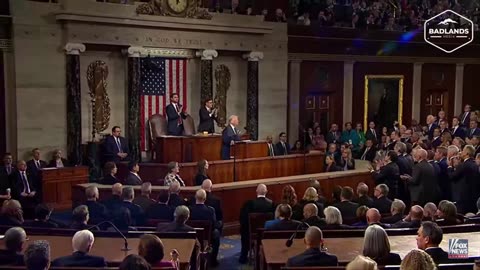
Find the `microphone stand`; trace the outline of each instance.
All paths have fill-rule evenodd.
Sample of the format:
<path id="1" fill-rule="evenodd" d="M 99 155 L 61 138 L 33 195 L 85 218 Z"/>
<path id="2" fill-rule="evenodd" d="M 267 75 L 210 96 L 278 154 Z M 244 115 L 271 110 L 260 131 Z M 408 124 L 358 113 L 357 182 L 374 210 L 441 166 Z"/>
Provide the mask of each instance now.
<path id="1" fill-rule="evenodd" d="M 236 176 L 236 144 L 234 139 L 233 141 L 233 159 L 234 157 L 233 162 L 233 182 L 236 182 L 237 181 Z"/>
<path id="2" fill-rule="evenodd" d="M 123 239 L 124 241 L 124 247 L 120 250 L 123 251 L 129 251 L 132 249 L 128 247 L 128 242 L 126 237 L 125 236 L 112 222 L 108 221 L 104 221 L 88 228 L 87 230 L 89 230 L 95 228 L 99 229 L 99 226 L 103 224 L 108 224 L 113 227 L 116 232 L 118 232 Z"/>
<path id="3" fill-rule="evenodd" d="M 307 134 L 304 129 L 302 129 L 303 131 L 303 138 L 304 136 L 303 143 L 304 151 L 303 155 L 304 163 L 304 174 L 307 174 L 307 170 L 306 157 L 307 150 L 306 143 L 306 138 Z"/>
<path id="4" fill-rule="evenodd" d="M 301 222 L 297 227 L 294 232 L 286 242 L 286 244 L 285 242 L 286 247 L 291 247 L 296 236 L 301 227 L 304 227 L 309 228 L 310 226 L 309 224 L 305 222 Z"/>

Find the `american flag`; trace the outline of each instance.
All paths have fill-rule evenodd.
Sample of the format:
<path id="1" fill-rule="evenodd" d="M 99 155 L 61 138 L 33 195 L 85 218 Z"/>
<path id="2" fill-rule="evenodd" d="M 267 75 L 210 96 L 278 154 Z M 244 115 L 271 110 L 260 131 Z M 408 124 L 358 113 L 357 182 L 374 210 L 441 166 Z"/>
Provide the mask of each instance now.
<path id="1" fill-rule="evenodd" d="M 148 120 L 151 115 L 158 114 L 166 116 L 165 108 L 170 102 L 170 97 L 173 92 L 179 94 L 179 103 L 183 105 L 183 110 L 187 109 L 187 59 L 174 59 L 154 57 L 148 57 L 141 60 L 141 95 L 140 99 L 141 139 L 141 149 L 146 152 L 149 146 Z"/>

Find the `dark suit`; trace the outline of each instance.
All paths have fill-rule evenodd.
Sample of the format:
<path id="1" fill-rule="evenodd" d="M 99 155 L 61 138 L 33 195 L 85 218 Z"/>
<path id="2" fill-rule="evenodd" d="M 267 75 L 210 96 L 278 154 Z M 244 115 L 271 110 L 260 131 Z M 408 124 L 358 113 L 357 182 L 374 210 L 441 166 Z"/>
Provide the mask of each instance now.
<path id="1" fill-rule="evenodd" d="M 288 267 L 292 267 L 315 266 L 338 266 L 338 260 L 336 256 L 328 253 L 327 252 L 323 252 L 318 249 L 313 248 L 309 248 L 302 253 L 288 259 L 286 265 Z"/>
<path id="2" fill-rule="evenodd" d="M 374 159 L 376 155 L 376 148 L 372 146 L 367 151 L 367 147 L 365 145 L 360 152 L 359 155 L 359 159 L 363 160 L 367 160 L 371 162 L 373 162 Z"/>
<path id="3" fill-rule="evenodd" d="M 383 196 L 379 198 L 375 198 L 373 203 L 373 207 L 377 209 L 381 214 L 390 213 L 391 206 L 392 202 L 391 200 L 384 196 Z"/>
<path id="4" fill-rule="evenodd" d="M 341 158 L 339 163 L 335 164 L 339 167 L 342 168 L 343 171 L 350 170 L 354 170 L 355 168 L 355 161 L 352 157 L 352 159 L 350 159 L 350 164 L 342 158 Z"/>
<path id="5" fill-rule="evenodd" d="M 390 253 L 385 256 L 380 258 L 376 258 L 374 259 L 377 263 L 379 265 L 400 265 L 402 260 L 401 261 L 401 257 L 396 253 Z"/>
<path id="6" fill-rule="evenodd" d="M 125 180 L 125 184 L 128 185 L 142 185 L 143 183 L 142 179 L 138 176 L 130 172 L 127 176 Z"/>
<path id="7" fill-rule="evenodd" d="M 16 189 L 16 178 L 17 174 L 16 170 L 13 166 L 9 168 L 11 169 L 9 174 L 6 167 L 0 167 L 0 195 L 6 195 L 7 193 L 6 189 L 10 189 L 11 193 L 11 196 L 15 196 L 17 194 Z"/>
<path id="8" fill-rule="evenodd" d="M 113 211 L 121 207 L 123 200 L 117 195 L 112 195 L 109 199 L 102 202 L 103 206 L 104 204 L 110 212 L 115 212 Z"/>
<path id="9" fill-rule="evenodd" d="M 156 201 L 148 197 L 143 195 L 139 195 L 138 197 L 137 195 L 133 201 L 133 203 L 138 205 L 142 208 L 145 213 L 149 207 L 157 203 L 156 202 Z"/>
<path id="10" fill-rule="evenodd" d="M 437 176 L 433 167 L 433 166 L 427 162 L 429 161 L 423 160 L 413 167 L 412 178 L 407 182 L 410 192 L 410 196 L 412 203 L 423 205 L 428 202 L 436 203 L 440 197 L 440 191 L 438 183 Z"/>
<path id="11" fill-rule="evenodd" d="M 57 163 L 55 159 L 51 159 L 53 160 L 49 160 L 51 161 L 49 162 L 47 167 L 53 168 L 57 167 Z M 64 167 L 69 167 L 70 165 L 68 161 L 66 159 L 62 158 L 61 159 L 62 163 Z"/>
<path id="12" fill-rule="evenodd" d="M 430 147 L 435 149 L 442 144 L 441 137 L 436 137 L 438 138 L 435 138 L 432 140 L 430 145 L 432 146 Z"/>
<path id="13" fill-rule="evenodd" d="M 433 138 L 433 133 L 435 129 L 435 128 L 439 127 L 434 123 L 433 122 L 429 128 L 427 125 L 428 130 L 427 135 L 428 135 L 428 139 L 431 141 Z"/>
<path id="14" fill-rule="evenodd" d="M 182 223 L 183 224 L 180 224 L 175 221 L 172 222 L 167 224 L 158 224 L 157 229 L 158 232 L 192 232 L 196 230 L 194 228 Z"/>
<path id="15" fill-rule="evenodd" d="M 130 210 L 131 217 L 133 226 L 140 226 L 144 224 L 145 222 L 145 215 L 143 209 L 138 205 L 127 201 L 123 201 L 121 207 L 124 207 Z"/>
<path id="16" fill-rule="evenodd" d="M 328 132 L 325 138 L 325 140 L 327 143 L 328 144 L 334 143 L 336 144 L 340 144 L 341 133 L 339 131 L 333 132 L 329 131 L 331 132 Z"/>
<path id="17" fill-rule="evenodd" d="M 107 265 L 105 258 L 96 256 L 89 255 L 85 253 L 77 251 L 71 255 L 62 257 L 56 259 L 52 262 L 51 266 L 56 267 L 106 267 Z"/>
<path id="18" fill-rule="evenodd" d="M 231 142 L 234 141 L 240 141 L 241 139 L 239 133 L 239 132 L 235 127 L 235 131 L 231 125 L 227 125 L 223 131 L 222 134 L 222 144 L 221 155 L 223 160 L 229 160 L 230 158 L 230 152 Z"/>
<path id="19" fill-rule="evenodd" d="M 463 112 L 461 116 L 459 120 L 460 120 L 461 124 L 462 125 L 468 127 L 470 122 L 470 120 L 471 112 Z"/>
<path id="20" fill-rule="evenodd" d="M 28 219 L 32 214 L 33 216 L 33 211 L 39 201 L 39 195 L 35 186 L 32 180 L 32 175 L 27 172 L 26 175 L 27 179 L 25 185 L 21 175 L 21 171 L 17 171 L 16 182 L 16 188 L 15 186 L 16 193 L 13 197 L 18 199 L 22 206 Z M 21 192 L 30 193 L 35 191 L 36 192 L 35 196 L 31 197 L 25 197 L 21 196 Z M 28 182 L 28 187 L 27 185 Z"/>
<path id="21" fill-rule="evenodd" d="M 33 159 L 28 161 L 27 162 L 27 171 L 29 174 L 30 179 L 29 179 L 32 183 L 35 190 L 37 191 L 41 191 L 42 187 L 42 185 L 40 177 L 40 170 L 47 167 L 47 163 L 42 160 L 38 161 L 40 162 L 40 168 L 37 167 Z"/>
<path id="22" fill-rule="evenodd" d="M 129 152 L 129 148 L 128 141 L 123 137 L 118 137 L 120 142 L 120 147 L 118 146 L 114 136 L 107 136 L 104 141 L 103 144 L 104 154 L 103 152 L 105 162 L 109 162 L 109 161 L 117 163 L 121 161 L 125 161 L 129 160 L 128 155 L 125 159 L 121 159 L 117 154 L 121 152 L 122 153 L 124 153 L 128 154 Z"/>
<path id="23" fill-rule="evenodd" d="M 439 177 L 440 177 L 441 170 L 439 166 L 435 161 L 432 160 L 427 162 L 434 168 L 435 175 L 437 176 L 437 182 L 439 181 Z"/>
<path id="24" fill-rule="evenodd" d="M 24 266 L 24 258 L 23 254 L 19 254 L 13 251 L 7 250 L 2 250 L 4 249 L 0 250 L 0 265 L 19 266 Z"/>
<path id="25" fill-rule="evenodd" d="M 204 180 L 209 179 L 210 179 L 209 177 L 202 174 L 197 174 L 195 177 L 195 185 L 200 186 L 201 186 Z"/>
<path id="26" fill-rule="evenodd" d="M 392 228 L 419 228 L 421 225 L 421 220 L 403 221 L 403 220 L 391 225 Z"/>
<path id="27" fill-rule="evenodd" d="M 465 140 L 466 134 L 465 130 L 461 127 L 457 127 L 456 130 L 453 128 L 452 129 L 451 128 L 452 138 L 459 137 L 463 139 L 464 140 Z"/>
<path id="28" fill-rule="evenodd" d="M 440 264 L 455 263 L 455 260 L 450 260 L 448 257 L 448 253 L 443 250 L 442 248 L 438 247 L 431 247 L 433 248 L 429 248 L 425 249 L 425 252 L 430 255 L 435 263 L 436 264 Z"/>
<path id="29" fill-rule="evenodd" d="M 204 133 L 203 132 L 213 133 L 215 132 L 214 123 L 215 118 L 214 114 L 210 115 L 211 112 L 208 111 L 206 107 L 202 107 L 199 111 L 199 116 L 200 122 L 198 128 L 198 132 Z"/>
<path id="30" fill-rule="evenodd" d="M 398 193 L 398 190 L 400 178 L 400 174 L 399 167 L 397 163 L 391 162 L 386 165 L 380 168 L 380 170 L 374 174 L 375 185 L 384 184 L 388 185 L 389 191 L 388 197 L 392 199 L 396 197 Z"/>
<path id="31" fill-rule="evenodd" d="M 283 146 L 281 142 L 279 142 L 275 144 L 275 155 L 278 156 L 282 155 L 286 155 L 290 154 L 290 146 L 286 141 Z"/>
<path id="32" fill-rule="evenodd" d="M 204 204 L 196 204 L 189 207 L 190 211 L 190 220 L 199 220 L 210 221 L 212 225 L 212 251 L 211 255 L 213 260 L 217 260 L 220 242 L 220 234 L 218 230 L 219 226 L 215 213 L 215 209 L 211 207 Z"/>
<path id="33" fill-rule="evenodd" d="M 106 220 L 109 218 L 108 210 L 106 206 L 96 201 L 86 201 L 85 205 L 88 207 L 90 220 L 89 221 L 90 224 L 96 224 Z"/>
<path id="34" fill-rule="evenodd" d="M 25 221 L 22 226 L 25 227 L 44 228 L 57 228 L 59 227 L 58 224 L 48 221 L 34 220 L 30 220 L 32 221 Z"/>
<path id="35" fill-rule="evenodd" d="M 276 231 L 291 230 L 293 231 L 302 226 L 302 223 L 296 220 L 274 219 L 276 220 L 270 220 L 265 223 L 265 230 Z"/>
<path id="36" fill-rule="evenodd" d="M 480 136 L 480 128 L 477 128 L 473 129 L 468 129 L 466 135 L 469 139 L 472 139 L 473 136 Z"/>
<path id="37" fill-rule="evenodd" d="M 473 159 L 469 158 L 455 168 L 449 168 L 449 178 L 452 183 L 452 198 L 456 203 L 457 208 L 458 212 L 464 214 L 468 212 L 477 212 L 476 205 L 476 200 L 478 199 L 479 189 L 479 185 L 478 181 L 479 177 L 478 167 Z"/>
<path id="38" fill-rule="evenodd" d="M 381 136 L 379 136 L 380 134 L 375 130 L 374 129 L 375 133 L 374 134 L 370 128 L 365 132 L 365 139 L 368 140 L 372 140 L 375 146 L 380 140 L 381 142 Z"/>
<path id="39" fill-rule="evenodd" d="M 309 218 L 304 220 L 304 222 L 311 226 L 316 226 L 320 228 L 324 227 L 326 224 L 326 223 L 325 219 L 321 218 L 318 216 L 313 216 Z"/>
<path id="40" fill-rule="evenodd" d="M 205 203 L 205 205 L 212 207 L 215 211 L 215 213 L 217 221 L 222 221 L 223 219 L 223 212 L 221 204 L 221 200 L 216 196 L 211 193 L 212 192 L 207 192 L 207 197 Z"/>
<path id="41" fill-rule="evenodd" d="M 112 174 L 108 174 L 104 176 L 101 180 L 101 184 L 106 185 L 113 185 L 117 183 L 120 183 L 120 180 L 114 176 L 110 175 Z"/>
<path id="42" fill-rule="evenodd" d="M 303 199 L 296 204 L 292 207 L 292 213 L 293 211 L 292 218 L 292 219 L 297 220 L 303 220 L 304 216 L 303 215 L 303 210 L 305 205 L 311 203 L 315 204 L 317 207 L 319 216 L 324 217 L 323 210 L 324 210 L 324 206 L 321 202 L 310 200 L 312 201 L 307 201 Z"/>
<path id="43" fill-rule="evenodd" d="M 356 216 L 356 211 L 359 206 L 359 204 L 349 201 L 341 201 L 343 202 L 335 203 L 333 206 L 337 207 L 340 211 L 344 220 L 347 219 L 355 218 Z"/>
<path id="44" fill-rule="evenodd" d="M 387 217 L 385 217 L 381 219 L 381 222 L 385 224 L 394 224 L 400 221 L 404 218 L 404 215 L 401 213 L 400 213 Z"/>
<path id="45" fill-rule="evenodd" d="M 437 163 L 438 166 L 440 170 L 440 175 L 439 173 L 438 181 L 442 196 L 442 198 L 449 200 L 451 200 L 451 184 L 448 175 L 448 165 L 447 160 L 448 159 L 444 158 L 438 162 Z"/>
<path id="46" fill-rule="evenodd" d="M 174 208 L 178 207 L 176 206 L 184 205 L 186 204 L 185 200 L 178 194 L 171 193 L 169 198 L 168 205 Z"/>
<path id="47" fill-rule="evenodd" d="M 183 111 L 179 114 L 175 107 L 171 102 L 166 108 L 166 113 L 168 122 L 167 127 L 167 129 L 168 135 L 181 136 L 183 132 L 184 127 L 183 126 L 183 122 L 181 119 L 185 119 L 187 116 Z M 177 103 L 178 110 L 181 111 L 181 107 Z M 180 116 L 181 118 L 179 121 Z"/>
<path id="48" fill-rule="evenodd" d="M 152 205 L 151 205 L 146 212 L 146 216 L 150 219 L 167 220 L 172 221 L 174 218 L 174 208 L 166 204 L 157 203 Z"/>
<path id="49" fill-rule="evenodd" d="M 369 195 L 363 195 L 365 196 L 358 197 L 358 199 L 354 201 L 360 206 L 364 205 L 370 208 L 373 207 L 373 199 L 368 196 Z"/>

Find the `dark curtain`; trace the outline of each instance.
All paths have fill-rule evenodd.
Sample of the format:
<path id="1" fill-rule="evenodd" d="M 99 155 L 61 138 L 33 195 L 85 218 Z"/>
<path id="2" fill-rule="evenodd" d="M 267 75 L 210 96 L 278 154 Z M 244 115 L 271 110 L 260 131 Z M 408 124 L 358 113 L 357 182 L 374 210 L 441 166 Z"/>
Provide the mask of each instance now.
<path id="1" fill-rule="evenodd" d="M 67 78 L 67 156 L 71 165 L 79 165 L 82 163 L 81 130 L 81 97 L 80 74 L 80 55 L 67 55 L 67 68 L 66 72 Z"/>
<path id="2" fill-rule="evenodd" d="M 130 156 L 132 161 L 141 161 L 140 136 L 140 82 L 141 78 L 140 63 L 140 57 L 128 57 L 128 109 L 127 107 L 128 114 L 128 136 L 127 136 L 129 144 L 130 150 Z"/>
<path id="3" fill-rule="evenodd" d="M 251 140 L 258 140 L 258 65 L 258 61 L 248 61 L 247 88 L 247 130 L 250 134 Z"/>

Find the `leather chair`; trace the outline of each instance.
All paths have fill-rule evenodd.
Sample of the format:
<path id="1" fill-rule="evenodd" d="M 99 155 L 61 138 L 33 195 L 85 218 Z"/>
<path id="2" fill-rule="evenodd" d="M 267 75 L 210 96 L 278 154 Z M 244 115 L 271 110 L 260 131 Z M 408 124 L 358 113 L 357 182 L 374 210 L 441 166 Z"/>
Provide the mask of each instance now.
<path id="1" fill-rule="evenodd" d="M 156 138 L 161 136 L 163 135 L 167 135 L 167 122 L 166 117 L 160 114 L 155 114 L 151 116 L 150 117 L 148 122 L 149 132 L 149 143 L 151 158 L 151 160 L 154 160 L 155 151 L 156 147 Z"/>
<path id="2" fill-rule="evenodd" d="M 183 121 L 184 130 L 183 133 L 184 136 L 189 136 L 194 135 L 198 132 L 196 132 L 195 124 L 193 119 L 189 114 Z"/>

